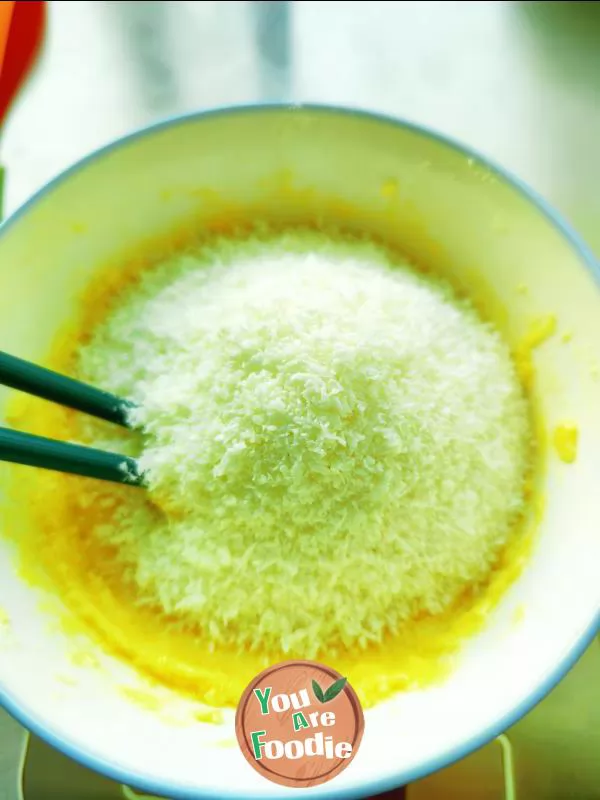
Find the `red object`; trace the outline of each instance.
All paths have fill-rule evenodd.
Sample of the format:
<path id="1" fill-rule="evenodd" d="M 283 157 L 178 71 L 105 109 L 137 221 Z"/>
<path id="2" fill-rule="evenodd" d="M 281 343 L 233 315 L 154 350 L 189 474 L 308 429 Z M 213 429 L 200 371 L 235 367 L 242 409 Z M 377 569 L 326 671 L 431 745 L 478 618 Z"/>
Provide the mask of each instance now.
<path id="1" fill-rule="evenodd" d="M 46 20 L 46 2 L 39 2 L 32 0 L 20 0 L 14 4 L 3 62 L 0 66 L 0 126 L 4 124 L 8 111 L 21 87 L 28 76 L 39 54 L 44 37 Z"/>

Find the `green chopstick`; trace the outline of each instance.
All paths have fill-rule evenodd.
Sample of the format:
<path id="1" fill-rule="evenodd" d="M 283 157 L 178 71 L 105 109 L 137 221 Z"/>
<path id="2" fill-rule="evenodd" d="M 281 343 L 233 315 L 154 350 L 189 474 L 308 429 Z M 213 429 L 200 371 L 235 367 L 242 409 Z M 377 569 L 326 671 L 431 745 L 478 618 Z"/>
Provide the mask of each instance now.
<path id="1" fill-rule="evenodd" d="M 6 428 L 0 427 L 0 461 L 4 461 L 108 481 L 136 486 L 144 486 L 144 476 L 135 459 L 124 455 L 46 438 Z"/>
<path id="2" fill-rule="evenodd" d="M 0 351 L 0 384 L 74 409 L 129 428 L 127 415 L 133 404 L 126 400 L 84 383 Z"/>

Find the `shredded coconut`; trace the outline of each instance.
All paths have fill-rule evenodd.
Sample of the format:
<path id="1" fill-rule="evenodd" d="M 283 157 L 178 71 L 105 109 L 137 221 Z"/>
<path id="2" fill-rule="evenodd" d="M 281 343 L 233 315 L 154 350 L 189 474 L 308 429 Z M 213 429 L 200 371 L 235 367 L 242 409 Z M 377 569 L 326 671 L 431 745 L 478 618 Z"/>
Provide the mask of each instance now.
<path id="1" fill-rule="evenodd" d="M 442 612 L 467 587 L 484 581 L 523 508 L 523 482 L 528 467 L 530 436 L 527 406 L 508 352 L 498 333 L 444 283 L 421 274 L 374 243 L 298 231 L 207 242 L 144 272 L 137 284 L 125 290 L 80 355 L 79 376 L 136 402 L 131 421 L 142 431 L 139 458 L 149 477 L 149 495 L 131 490 L 114 520 L 95 533 L 118 548 L 119 559 L 135 585 L 140 603 L 152 604 L 180 623 L 199 629 L 211 644 L 313 657 L 324 649 L 362 647 L 400 629 L 403 621 L 420 614 Z M 107 437 L 93 441 L 97 446 L 116 447 Z"/>

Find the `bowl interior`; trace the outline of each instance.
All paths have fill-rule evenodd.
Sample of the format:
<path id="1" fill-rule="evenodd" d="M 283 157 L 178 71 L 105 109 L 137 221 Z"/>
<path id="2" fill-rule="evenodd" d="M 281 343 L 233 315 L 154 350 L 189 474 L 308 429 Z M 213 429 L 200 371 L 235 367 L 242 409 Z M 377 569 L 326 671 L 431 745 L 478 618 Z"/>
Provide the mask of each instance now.
<path id="1" fill-rule="evenodd" d="M 591 502 L 600 472 L 600 322 L 598 286 L 583 252 L 569 232 L 515 185 L 468 153 L 420 130 L 363 114 L 322 109 L 265 108 L 198 115 L 153 128 L 90 157 L 46 189 L 4 225 L 0 237 L 0 339 L 3 349 L 29 359 L 41 359 L 93 271 L 148 241 L 220 216 L 230 219 L 253 212 L 283 223 L 318 217 L 380 236 L 427 266 L 441 270 L 482 299 L 511 342 L 519 339 L 538 316 L 555 315 L 558 331 L 536 351 L 536 396 L 548 434 L 560 421 L 575 421 L 581 434 L 577 462 L 566 466 L 548 447 L 544 517 L 530 563 L 500 603 L 484 632 L 469 642 L 452 677 L 441 686 L 402 695 L 367 712 L 365 736 L 358 758 L 332 784 L 307 791 L 317 796 L 355 791 L 364 794 L 418 777 L 499 732 L 550 687 L 593 632 L 600 599 L 597 565 L 600 559 L 600 504 Z M 183 723 L 189 702 L 164 693 L 170 717 L 127 699 L 123 686 L 135 686 L 138 678 L 126 667 L 103 655 L 101 671 L 79 664 L 73 678 L 72 642 L 49 624 L 48 608 L 14 570 L 12 546 L 0 538 L 0 606 L 11 622 L 0 629 L 0 697 L 10 710 L 67 752 L 120 779 L 168 796 L 209 794 L 263 797 L 290 793 L 254 774 L 233 742 L 233 714 L 225 714 L 222 724 Z"/>

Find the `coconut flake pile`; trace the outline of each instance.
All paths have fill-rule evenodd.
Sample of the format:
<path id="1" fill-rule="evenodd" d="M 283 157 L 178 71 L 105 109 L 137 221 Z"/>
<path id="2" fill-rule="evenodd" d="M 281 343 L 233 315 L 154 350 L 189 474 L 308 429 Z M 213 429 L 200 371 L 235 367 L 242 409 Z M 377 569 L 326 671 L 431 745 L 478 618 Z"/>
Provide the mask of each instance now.
<path id="1" fill-rule="evenodd" d="M 523 486 L 529 459 L 530 431 L 527 406 L 507 349 L 500 336 L 445 284 L 423 275 L 373 243 L 300 231 L 205 243 L 144 272 L 137 284 L 124 291 L 80 355 L 78 376 L 137 402 L 133 421 L 143 432 L 140 459 L 149 476 L 149 494 L 131 489 L 111 524 L 99 527 L 95 534 L 117 547 L 121 564 L 135 586 L 140 601 L 199 631 L 212 645 L 312 657 L 325 650 L 363 647 L 401 629 L 402 622 L 423 612 L 443 612 L 465 588 L 484 581 L 524 506 Z M 92 442 L 98 446 L 124 449 L 105 436 Z"/>

